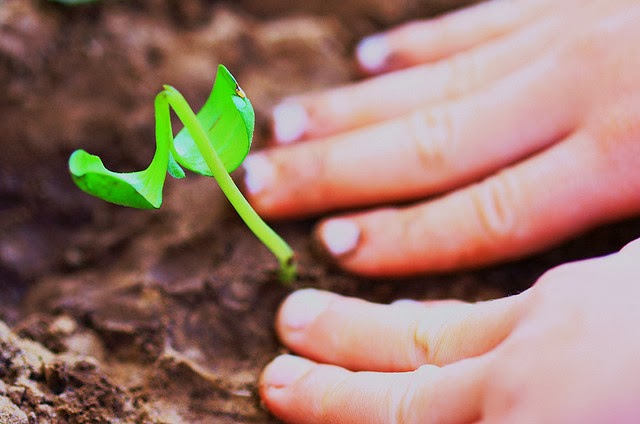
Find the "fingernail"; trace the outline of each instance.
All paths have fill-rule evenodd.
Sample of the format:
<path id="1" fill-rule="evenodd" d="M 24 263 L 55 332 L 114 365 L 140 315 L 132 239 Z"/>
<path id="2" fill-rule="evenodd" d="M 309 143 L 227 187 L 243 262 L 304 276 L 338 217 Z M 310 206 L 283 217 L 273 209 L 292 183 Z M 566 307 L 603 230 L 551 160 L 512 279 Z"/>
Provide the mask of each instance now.
<path id="1" fill-rule="evenodd" d="M 294 102 L 287 101 L 280 104 L 273 109 L 274 136 L 277 142 L 283 144 L 287 144 L 297 140 L 304 134 L 307 129 L 309 118 L 306 109 L 301 105 Z"/>
<path id="2" fill-rule="evenodd" d="M 411 299 L 398 299 L 392 302 L 391 301 L 391 305 L 407 306 L 412 307 L 412 306 L 421 305 L 421 303 L 415 300 Z"/>
<path id="3" fill-rule="evenodd" d="M 266 368 L 262 376 L 261 384 L 270 388 L 283 388 L 292 384 L 305 374 L 313 367 L 314 363 L 303 358 L 292 355 L 285 354 L 278 357 L 271 362 Z"/>
<path id="4" fill-rule="evenodd" d="M 368 71 L 374 72 L 382 69 L 387 62 L 390 52 L 389 45 L 385 36 L 380 34 L 376 34 L 365 38 L 359 43 L 356 49 L 356 57 L 362 68 Z"/>
<path id="5" fill-rule="evenodd" d="M 325 249 L 333 256 L 342 256 L 351 252 L 356 248 L 360 240 L 361 235 L 361 231 L 355 222 L 349 219 L 338 218 L 324 222 L 319 228 L 318 238 Z"/>
<path id="6" fill-rule="evenodd" d="M 280 317 L 282 324 L 292 330 L 301 330 L 307 326 L 317 318 L 322 312 L 326 310 L 332 298 L 328 293 L 313 289 L 305 289 L 292 293 L 285 302 L 280 313 Z"/>
<path id="7" fill-rule="evenodd" d="M 399 299 L 390 303 L 390 306 L 398 308 L 403 311 L 420 310 L 420 311 L 424 309 L 424 303 L 411 299 Z"/>
<path id="8" fill-rule="evenodd" d="M 275 178 L 275 173 L 273 165 L 267 157 L 261 153 L 255 153 L 247 156 L 243 162 L 244 176 L 243 184 L 246 191 L 252 195 L 256 195 L 265 190 L 268 186 L 272 185 Z"/>

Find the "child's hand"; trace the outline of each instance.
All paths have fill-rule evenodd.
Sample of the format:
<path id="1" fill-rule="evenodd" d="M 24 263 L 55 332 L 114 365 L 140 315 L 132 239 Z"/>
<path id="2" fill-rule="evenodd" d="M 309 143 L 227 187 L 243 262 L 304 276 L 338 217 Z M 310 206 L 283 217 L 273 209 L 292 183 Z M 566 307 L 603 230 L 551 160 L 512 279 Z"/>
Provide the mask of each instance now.
<path id="1" fill-rule="evenodd" d="M 277 326 L 281 339 L 292 350 L 317 362 L 289 355 L 280 356 L 266 368 L 260 382 L 261 396 L 271 411 L 288 423 L 478 423 L 565 423 L 640 422 L 640 404 L 637 400 L 640 392 L 640 338 L 638 334 L 640 287 L 640 239 L 618 253 L 605 257 L 564 265 L 549 271 L 528 291 L 514 297 L 474 304 L 455 302 L 398 302 L 391 305 L 380 305 L 313 290 L 296 292 L 284 304 L 279 314 Z"/>
<path id="2" fill-rule="evenodd" d="M 538 0 L 500 1 L 495 0 L 430 21 L 413 23 L 363 41 L 357 52 L 361 66 L 372 73 L 394 71 L 347 87 L 287 100 L 275 110 L 275 148 L 249 157 L 246 162 L 246 186 L 251 202 L 264 217 L 279 218 L 321 213 L 340 209 L 430 198 L 411 207 L 378 209 L 325 220 L 318 225 L 317 237 L 329 255 L 348 271 L 370 275 L 393 275 L 448 270 L 519 257 L 546 247 L 592 227 L 640 212 L 640 3 L 635 0 Z"/>

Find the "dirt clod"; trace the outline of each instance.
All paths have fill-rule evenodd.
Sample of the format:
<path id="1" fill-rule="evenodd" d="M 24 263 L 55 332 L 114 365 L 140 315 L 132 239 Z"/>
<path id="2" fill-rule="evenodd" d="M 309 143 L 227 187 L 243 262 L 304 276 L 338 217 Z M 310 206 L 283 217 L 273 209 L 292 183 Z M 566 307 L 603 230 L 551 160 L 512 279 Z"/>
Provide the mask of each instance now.
<path id="1" fill-rule="evenodd" d="M 7 424 L 28 424 L 28 418 L 26 414 L 8 398 L 4 396 L 0 396 L 0 422 Z"/>

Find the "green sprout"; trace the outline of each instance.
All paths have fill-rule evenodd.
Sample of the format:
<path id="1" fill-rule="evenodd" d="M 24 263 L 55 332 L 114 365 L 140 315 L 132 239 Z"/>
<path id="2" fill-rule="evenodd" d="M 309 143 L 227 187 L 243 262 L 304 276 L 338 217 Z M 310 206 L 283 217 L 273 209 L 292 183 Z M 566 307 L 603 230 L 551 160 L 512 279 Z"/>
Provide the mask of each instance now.
<path id="1" fill-rule="evenodd" d="M 76 150 L 69 159 L 69 167 L 73 180 L 80 189 L 103 200 L 120 205 L 143 209 L 160 208 L 162 201 L 162 190 L 167 172 L 175 178 L 185 177 L 182 167 L 198 174 L 213 177 L 245 223 L 276 257 L 280 266 L 279 273 L 281 281 L 288 283 L 295 279 L 296 267 L 293 251 L 287 243 L 264 222 L 244 197 L 229 174 L 242 164 L 249 151 L 254 129 L 255 114 L 250 101 L 226 67 L 219 65 L 214 85 L 209 97 L 200 111 L 196 115 L 181 94 L 174 88 L 168 85 L 155 97 L 156 151 L 150 165 L 145 170 L 128 173 L 113 172 L 105 168 L 101 159 L 82 150 Z M 185 127 L 174 138 L 170 118 L 171 108 Z"/>

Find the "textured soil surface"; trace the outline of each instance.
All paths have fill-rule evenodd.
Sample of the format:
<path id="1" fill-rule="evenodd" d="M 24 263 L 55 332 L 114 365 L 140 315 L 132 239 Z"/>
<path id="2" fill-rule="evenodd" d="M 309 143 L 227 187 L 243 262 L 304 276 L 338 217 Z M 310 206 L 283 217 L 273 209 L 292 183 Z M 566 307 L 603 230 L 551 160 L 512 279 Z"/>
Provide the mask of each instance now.
<path id="1" fill-rule="evenodd" d="M 124 172 L 145 168 L 153 153 L 153 98 L 164 82 L 176 86 L 196 108 L 208 95 L 218 63 L 224 63 L 240 81 L 256 107 L 257 131 L 254 148 L 259 148 L 268 133 L 267 113 L 285 95 L 340 84 L 358 77 L 350 54 L 359 37 L 408 19 L 431 15 L 463 1 L 324 0 L 320 1 L 264 0 L 209 1 L 113 0 L 75 7 L 34 0 L 0 0 L 0 244 L 0 423 L 275 423 L 256 397 L 256 381 L 261 367 L 282 350 L 271 327 L 278 303 L 293 289 L 279 285 L 274 276 L 275 260 L 238 219 L 211 180 L 196 176 L 166 182 L 164 207 L 154 212 L 125 209 L 95 200 L 75 189 L 68 175 L 66 161 L 73 149 L 84 148 L 103 157 L 107 166 Z M 640 221 L 631 221 L 595 231 L 538 256 L 477 271 L 396 281 L 361 280 L 331 268 L 312 254 L 308 235 L 314 220 L 274 224 L 277 231 L 290 242 L 300 257 L 300 277 L 293 288 L 314 286 L 378 301 L 390 301 L 400 297 L 486 299 L 518 292 L 529 286 L 546 269 L 561 262 L 611 252 L 640 234 Z"/>

